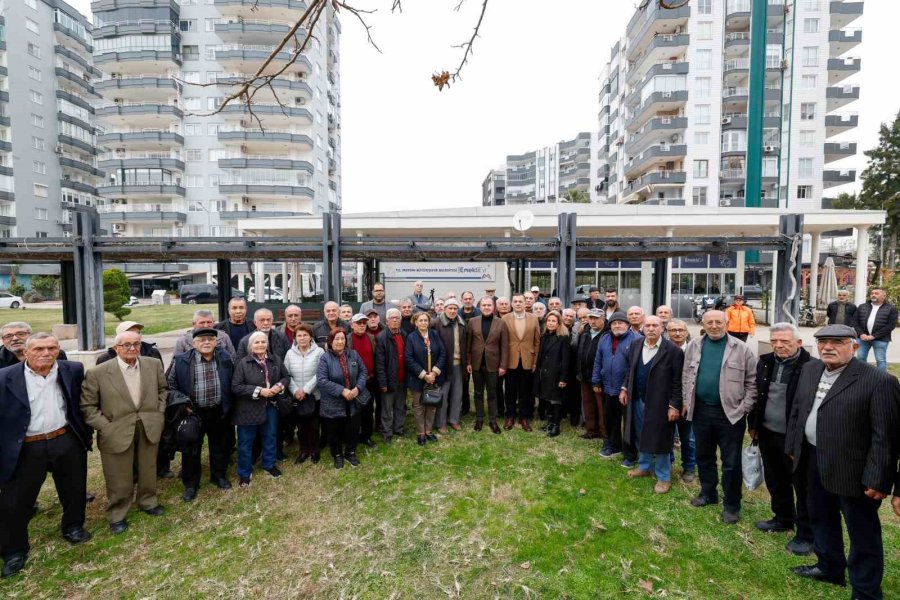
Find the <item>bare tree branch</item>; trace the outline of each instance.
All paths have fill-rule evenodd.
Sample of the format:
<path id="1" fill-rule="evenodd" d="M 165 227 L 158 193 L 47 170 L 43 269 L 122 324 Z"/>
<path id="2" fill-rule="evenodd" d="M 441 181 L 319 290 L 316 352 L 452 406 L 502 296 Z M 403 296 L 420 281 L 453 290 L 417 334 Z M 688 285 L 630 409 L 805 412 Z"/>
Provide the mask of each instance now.
<path id="1" fill-rule="evenodd" d="M 380 54 L 382 52 L 372 37 L 371 32 L 371 27 L 364 19 L 363 15 L 375 13 L 377 10 L 368 10 L 358 9 L 349 5 L 345 2 L 338 0 L 333 0 L 335 6 L 342 8 L 346 10 L 356 17 L 366 30 L 367 40 Z M 394 5 L 399 7 L 399 0 L 394 0 Z"/>
<path id="2" fill-rule="evenodd" d="M 463 68 L 467 63 L 469 58 L 473 53 L 474 43 L 479 34 L 489 1 L 490 0 L 482 0 L 482 7 L 471 37 L 463 43 L 453 47 L 463 49 L 463 56 L 460 63 L 454 72 L 449 74 L 449 81 L 454 83 L 461 78 L 461 72 Z M 441 91 L 445 85 L 449 88 L 449 83 L 444 76 L 448 72 L 444 71 L 437 79 L 433 76 L 433 82 Z M 461 0 L 454 9 L 457 10 L 461 7 L 465 0 Z"/>
<path id="3" fill-rule="evenodd" d="M 401 12 L 402 14 L 402 0 L 393 0 L 392 6 L 391 8 L 391 12 Z"/>

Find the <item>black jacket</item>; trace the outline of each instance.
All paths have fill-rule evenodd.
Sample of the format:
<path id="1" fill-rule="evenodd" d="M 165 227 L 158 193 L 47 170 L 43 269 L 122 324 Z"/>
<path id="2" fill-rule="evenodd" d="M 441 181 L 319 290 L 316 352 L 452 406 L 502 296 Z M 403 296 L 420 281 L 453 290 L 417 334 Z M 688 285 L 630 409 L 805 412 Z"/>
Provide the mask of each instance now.
<path id="1" fill-rule="evenodd" d="M 567 382 L 571 352 L 571 339 L 568 335 L 562 336 L 555 333 L 545 333 L 541 338 L 537 359 L 534 381 L 534 391 L 536 396 L 542 400 L 548 401 L 552 404 L 561 404 L 565 390 L 559 387 L 560 382 Z"/>
<path id="2" fill-rule="evenodd" d="M 873 331 L 868 330 L 867 322 L 872 310 L 872 306 L 871 302 L 865 302 L 857 307 L 854 316 L 856 330 L 859 335 L 866 334 L 873 335 L 876 341 L 891 341 L 891 334 L 897 324 L 898 314 L 896 307 L 892 304 L 886 302 L 879 309 L 874 322 Z"/>
<path id="3" fill-rule="evenodd" d="M 835 494 L 862 499 L 866 487 L 888 494 L 896 484 L 898 451 L 900 440 L 900 384 L 895 377 L 853 357 L 824 398 L 816 417 L 816 453 L 821 481 L 824 488 Z M 792 457 L 795 471 L 799 464 L 805 437 L 805 424 L 811 412 L 820 378 L 825 366 L 819 359 L 812 359 L 804 365 L 798 385 L 786 436 L 786 453 Z"/>
<path id="4" fill-rule="evenodd" d="M 140 356 L 155 358 L 162 362 L 163 362 L 162 356 L 157 348 L 155 343 L 150 343 L 145 341 L 141 341 Z M 101 364 L 109 360 L 116 358 L 117 355 L 115 349 L 111 347 L 107 349 L 107 353 L 99 356 L 96 361 L 96 364 Z"/>
<path id="5" fill-rule="evenodd" d="M 0 369 L 18 364 L 21 362 L 15 354 L 5 347 L 0 346 Z M 61 348 L 57 360 L 68 360 L 65 352 Z"/>
<path id="6" fill-rule="evenodd" d="M 285 334 L 272 327 L 268 333 L 268 350 L 283 362 L 286 354 L 291 345 Z M 235 360 L 236 362 L 248 355 L 248 346 L 250 334 L 247 334 L 240 342 L 236 349 Z"/>
<path id="7" fill-rule="evenodd" d="M 0 485 L 7 483 L 15 472 L 19 456 L 31 417 L 31 410 L 25 378 L 23 361 L 0 370 Z M 58 360 L 58 379 L 66 406 L 66 424 L 85 449 L 90 451 L 92 444 L 92 429 L 85 424 L 80 408 L 81 390 L 84 374 L 83 364 L 74 361 Z"/>
<path id="8" fill-rule="evenodd" d="M 837 314 L 839 305 L 839 301 L 835 300 L 828 305 L 826 310 L 827 320 L 827 324 L 834 324 Z M 857 306 L 849 301 L 846 305 L 845 312 L 848 325 L 853 326 L 854 322 L 854 317 L 857 310 Z"/>
<path id="9" fill-rule="evenodd" d="M 579 381 L 585 382 L 590 385 L 595 360 L 600 339 L 605 335 L 602 331 L 597 335 L 592 337 L 590 333 L 590 327 L 585 326 L 578 335 L 576 351 L 576 362 L 575 369 Z"/>
<path id="10" fill-rule="evenodd" d="M 257 387 L 266 387 L 265 372 L 252 355 L 248 355 L 236 360 L 231 388 L 232 398 L 232 421 L 235 426 L 247 426 L 260 425 L 266 421 L 266 405 L 274 401 L 274 398 L 253 397 L 254 392 Z M 290 377 L 280 358 L 267 352 L 266 362 L 269 378 L 269 387 L 280 382 L 286 391 L 289 385 Z"/>
<path id="11" fill-rule="evenodd" d="M 379 388 L 386 388 L 390 392 L 404 390 L 406 382 L 400 380 L 399 375 L 400 361 L 405 359 L 398 355 L 396 341 L 391 331 L 387 329 L 376 335 L 375 358 L 375 374 Z M 399 334 L 403 339 L 405 344 L 406 336 L 401 330 Z"/>
<path id="12" fill-rule="evenodd" d="M 760 356 L 757 366 L 756 376 L 757 390 L 757 400 L 747 420 L 749 429 L 758 430 L 761 426 L 765 415 L 765 411 L 768 400 L 769 385 L 776 365 L 776 358 L 774 352 Z M 801 347 L 786 392 L 786 409 L 785 422 L 787 423 L 790 418 L 793 403 L 802 368 L 811 358 L 810 353 Z"/>
<path id="13" fill-rule="evenodd" d="M 331 331 L 331 328 L 326 319 L 322 319 L 314 323 L 312 327 L 314 340 L 320 347 L 327 350 L 327 339 Z M 351 331 L 350 324 L 339 320 L 338 322 L 349 338 L 349 336 Z"/>
<path id="14" fill-rule="evenodd" d="M 174 356 L 167 373 L 167 380 L 170 390 L 178 392 L 189 400 L 193 399 L 195 382 L 194 363 L 196 359 L 197 351 L 193 348 L 187 352 Z M 225 351 L 217 347 L 214 352 L 217 373 L 219 378 L 221 391 L 220 404 L 225 415 L 230 414 L 232 405 L 231 390 L 234 369 L 234 365 L 231 356 Z M 174 371 L 174 376 L 170 381 L 170 376 Z M 172 403 L 171 393 L 169 403 Z"/>
<path id="15" fill-rule="evenodd" d="M 653 454 L 668 454 L 673 448 L 675 422 L 668 422 L 668 410 L 670 406 L 680 411 L 683 407 L 682 378 L 684 359 L 684 352 L 669 340 L 660 339 L 658 351 L 649 364 L 648 382 L 643 400 L 645 405 L 643 428 L 639 436 L 639 451 Z M 628 346 L 627 363 L 627 373 L 621 386 L 627 388 L 629 400 L 626 409 L 625 429 L 626 439 L 634 443 L 633 434 L 633 409 L 635 397 L 635 376 L 638 364 L 642 360 L 643 338 L 638 337 Z M 611 394 L 614 390 L 603 390 L 607 394 Z"/>

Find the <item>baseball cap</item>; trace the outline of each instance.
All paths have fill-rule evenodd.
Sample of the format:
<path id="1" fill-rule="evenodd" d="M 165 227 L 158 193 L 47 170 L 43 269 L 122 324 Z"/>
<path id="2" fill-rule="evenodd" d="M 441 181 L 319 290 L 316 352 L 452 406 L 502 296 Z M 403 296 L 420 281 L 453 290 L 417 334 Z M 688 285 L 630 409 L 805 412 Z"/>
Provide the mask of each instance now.
<path id="1" fill-rule="evenodd" d="M 352 316 L 351 321 L 352 322 L 354 323 L 362 321 L 367 321 L 368 317 L 364 314 L 360 313 L 357 313 Z"/>
<path id="2" fill-rule="evenodd" d="M 120 334 L 129 330 L 136 326 L 140 330 L 144 329 L 144 325 L 138 322 L 132 321 L 123 321 L 115 328 L 116 334 Z"/>
<path id="3" fill-rule="evenodd" d="M 540 290 L 539 286 L 532 286 L 530 289 L 531 292 L 539 292 Z"/>
<path id="4" fill-rule="evenodd" d="M 595 308 L 590 310 L 589 311 L 587 316 L 590 317 L 601 318 L 605 318 L 606 316 L 605 312 L 604 311 L 600 309 Z"/>

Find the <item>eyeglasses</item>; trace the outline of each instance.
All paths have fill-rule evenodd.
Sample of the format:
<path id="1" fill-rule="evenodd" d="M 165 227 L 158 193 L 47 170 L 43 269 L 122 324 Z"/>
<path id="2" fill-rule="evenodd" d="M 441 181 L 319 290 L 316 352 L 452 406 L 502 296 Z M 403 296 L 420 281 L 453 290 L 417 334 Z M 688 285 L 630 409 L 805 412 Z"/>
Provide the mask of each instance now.
<path id="1" fill-rule="evenodd" d="M 671 332 L 687 332 L 687 329 L 681 328 L 669 328 L 668 331 Z"/>
<path id="2" fill-rule="evenodd" d="M 141 343 L 139 342 L 136 342 L 132 343 L 122 343 L 117 345 L 117 347 L 120 347 L 127 350 L 132 349 L 139 349 Z"/>
<path id="3" fill-rule="evenodd" d="M 26 339 L 30 334 L 30 332 L 25 331 L 16 332 L 12 333 L 4 334 L 1 339 L 5 341 L 10 340 L 14 338 L 19 339 Z"/>

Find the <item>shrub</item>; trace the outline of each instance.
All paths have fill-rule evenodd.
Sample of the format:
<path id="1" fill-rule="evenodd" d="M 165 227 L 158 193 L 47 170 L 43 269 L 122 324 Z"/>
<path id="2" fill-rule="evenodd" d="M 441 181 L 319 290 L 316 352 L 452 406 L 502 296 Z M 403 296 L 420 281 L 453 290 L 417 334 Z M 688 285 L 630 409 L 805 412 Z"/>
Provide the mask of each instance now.
<path id="1" fill-rule="evenodd" d="M 59 285 L 60 281 L 58 277 L 47 275 L 38 275 L 32 278 L 32 289 L 45 298 L 54 298 L 58 297 Z"/>
<path id="2" fill-rule="evenodd" d="M 45 298 L 38 290 L 33 289 L 25 292 L 22 296 L 24 302 L 28 303 L 43 302 Z"/>
<path id="3" fill-rule="evenodd" d="M 112 314 L 121 322 L 125 316 L 131 313 L 131 309 L 123 306 L 130 299 L 130 289 L 126 275 L 120 269 L 107 269 L 103 274 L 104 311 L 108 313 Z"/>

